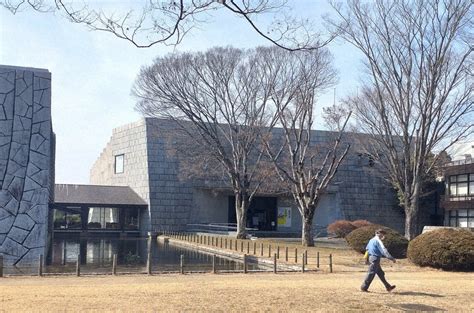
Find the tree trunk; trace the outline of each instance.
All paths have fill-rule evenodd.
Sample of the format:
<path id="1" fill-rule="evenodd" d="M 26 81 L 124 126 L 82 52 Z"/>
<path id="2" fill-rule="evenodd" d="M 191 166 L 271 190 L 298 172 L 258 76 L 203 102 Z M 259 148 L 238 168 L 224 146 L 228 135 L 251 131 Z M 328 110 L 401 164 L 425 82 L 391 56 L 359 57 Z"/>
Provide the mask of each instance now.
<path id="1" fill-rule="evenodd" d="M 418 228 L 418 200 L 416 199 L 408 203 L 405 203 L 405 238 L 409 240 L 411 240 L 416 237 L 419 233 Z"/>
<path id="2" fill-rule="evenodd" d="M 306 217 L 303 217 L 302 220 L 302 245 L 305 246 L 314 246 L 314 243 L 312 231 L 312 220 Z"/>
<path id="3" fill-rule="evenodd" d="M 242 193 L 240 192 L 235 194 L 236 201 L 235 203 L 236 215 L 237 229 L 237 233 L 236 237 L 239 239 L 247 239 L 246 222 L 247 211 L 249 204 L 249 199 Z"/>

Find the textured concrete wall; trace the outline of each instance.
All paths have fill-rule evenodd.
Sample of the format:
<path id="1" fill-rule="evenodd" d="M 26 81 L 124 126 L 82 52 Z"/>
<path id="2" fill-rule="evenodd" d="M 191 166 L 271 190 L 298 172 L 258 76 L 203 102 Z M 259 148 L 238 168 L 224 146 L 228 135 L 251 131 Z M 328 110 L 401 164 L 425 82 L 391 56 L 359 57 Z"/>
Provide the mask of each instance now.
<path id="1" fill-rule="evenodd" d="M 4 255 L 6 262 L 19 265 L 29 263 L 37 260 L 40 254 L 46 255 L 48 231 L 48 203 L 52 196 L 52 191 L 51 187 L 54 183 L 54 154 L 54 140 L 51 127 L 51 74 L 46 70 L 0 66 L 0 228 L 0 253 Z"/>
<path id="2" fill-rule="evenodd" d="M 146 125 L 144 118 L 143 120 L 114 129 L 110 140 L 92 167 L 90 174 L 90 183 L 94 184 L 118 186 L 129 186 L 148 203 L 150 202 L 149 191 L 149 179 L 148 166 Z M 115 155 L 124 154 L 124 172 L 116 174 L 114 171 Z M 150 229 L 150 213 L 149 211 L 144 214 L 141 214 L 140 229 L 146 232 Z"/>

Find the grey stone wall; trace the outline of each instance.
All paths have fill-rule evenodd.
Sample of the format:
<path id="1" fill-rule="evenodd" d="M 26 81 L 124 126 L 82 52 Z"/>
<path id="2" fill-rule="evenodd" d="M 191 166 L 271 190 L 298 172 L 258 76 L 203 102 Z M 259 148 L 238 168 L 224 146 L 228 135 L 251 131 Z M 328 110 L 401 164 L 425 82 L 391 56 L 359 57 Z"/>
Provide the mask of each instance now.
<path id="1" fill-rule="evenodd" d="M 54 142 L 51 124 L 51 74 L 46 70 L 5 66 L 0 66 L 0 228 L 0 253 L 4 255 L 7 264 L 21 265 L 37 260 L 40 254 L 46 255 L 48 227 L 48 203 L 52 196 L 52 191 L 51 187 L 54 183 L 53 163 L 54 159 Z"/>
<path id="2" fill-rule="evenodd" d="M 90 173 L 90 183 L 95 184 L 117 186 L 129 186 L 145 201 L 150 205 L 150 201 L 147 145 L 146 124 L 144 118 L 140 121 L 122 126 L 113 130 L 110 140 L 92 167 Z M 141 215 L 140 228 L 144 233 L 151 230 L 150 223 L 150 213 L 149 211 Z M 115 173 L 115 155 L 124 154 L 124 173 Z"/>

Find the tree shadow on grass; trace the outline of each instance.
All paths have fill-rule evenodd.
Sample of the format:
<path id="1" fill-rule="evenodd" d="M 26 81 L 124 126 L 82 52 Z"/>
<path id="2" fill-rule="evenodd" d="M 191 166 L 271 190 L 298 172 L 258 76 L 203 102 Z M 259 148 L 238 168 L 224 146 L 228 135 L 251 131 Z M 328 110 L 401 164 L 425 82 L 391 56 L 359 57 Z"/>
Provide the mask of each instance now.
<path id="1" fill-rule="evenodd" d="M 437 298 L 446 297 L 443 295 L 435 294 L 422 292 L 406 291 L 402 292 L 392 292 L 395 294 L 399 295 L 416 296 L 424 296 Z"/>
<path id="2" fill-rule="evenodd" d="M 400 303 L 398 304 L 387 304 L 387 306 L 404 311 L 415 312 L 443 312 L 447 310 L 444 310 L 444 309 L 432 306 L 422 304 L 408 303 Z"/>

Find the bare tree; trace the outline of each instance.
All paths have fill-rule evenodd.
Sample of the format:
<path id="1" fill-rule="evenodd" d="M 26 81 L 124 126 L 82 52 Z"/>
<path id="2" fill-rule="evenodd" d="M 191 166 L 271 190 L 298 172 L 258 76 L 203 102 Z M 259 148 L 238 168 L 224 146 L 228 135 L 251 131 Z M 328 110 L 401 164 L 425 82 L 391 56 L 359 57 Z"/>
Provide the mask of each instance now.
<path id="1" fill-rule="evenodd" d="M 172 54 L 156 59 L 153 65 L 142 69 L 133 88 L 133 93 L 138 99 L 137 109 L 145 115 L 170 118 L 177 122 L 193 141 L 205 148 L 214 161 L 225 171 L 236 199 L 235 204 L 237 220 L 237 238 L 246 238 L 246 215 L 249 204 L 263 182 L 256 178 L 259 172 L 263 150 L 260 146 L 262 136 L 271 129 L 273 117 L 269 100 L 272 82 L 275 80 L 274 73 L 268 70 L 269 64 L 275 61 L 264 58 L 265 51 L 278 48 L 260 48 L 252 50 L 241 50 L 228 47 L 226 48 L 214 48 L 202 53 L 186 53 Z"/>
<path id="2" fill-rule="evenodd" d="M 286 0 L 153 0 L 131 1 L 128 6 L 125 2 L 115 3 L 111 6 L 107 6 L 103 1 L 98 4 L 94 1 L 32 0 L 0 0 L 0 5 L 8 9 L 14 14 L 24 9 L 28 8 L 41 12 L 59 12 L 71 22 L 85 25 L 90 30 L 107 32 L 127 41 L 140 48 L 146 48 L 160 43 L 168 45 L 178 45 L 189 31 L 207 22 L 213 12 L 221 9 L 229 11 L 239 17 L 261 36 L 275 45 L 288 50 L 309 50 L 316 49 L 325 45 L 333 39 L 335 35 L 329 35 L 325 41 L 320 41 L 320 35 L 309 20 L 292 17 Z M 258 18 L 267 15 L 273 16 L 272 22 L 263 25 Z"/>
<path id="3" fill-rule="evenodd" d="M 349 149 L 349 144 L 341 148 L 341 139 L 348 116 L 342 125 L 339 133 L 334 133 L 333 141 L 328 144 L 320 142 L 315 143 L 314 118 L 315 103 L 319 93 L 335 83 L 336 73 L 331 64 L 331 56 L 327 50 L 321 49 L 316 51 L 287 54 L 278 63 L 280 67 L 278 79 L 274 86 L 271 98 L 276 108 L 278 122 L 283 131 L 267 141 L 267 151 L 282 181 L 286 184 L 297 204 L 302 218 L 302 244 L 306 246 L 314 246 L 312 231 L 313 220 L 320 199 L 326 193 L 327 189 Z"/>
<path id="4" fill-rule="evenodd" d="M 342 34 L 343 38 L 361 51 L 364 55 L 366 70 L 365 77 L 359 93 L 349 98 L 347 103 L 354 112 L 359 129 L 373 136 L 367 151 L 374 160 L 381 164 L 389 180 L 398 193 L 400 202 L 405 212 L 405 237 L 410 240 L 419 233 L 417 222 L 422 185 L 440 155 L 459 140 L 472 134 L 473 130 L 473 15 L 473 2 L 469 0 L 414 0 L 376 1 L 369 4 L 354 0 L 349 2 L 347 9 L 334 4 L 339 19 L 328 22 Z M 434 151 L 437 157 L 432 157 Z"/>

